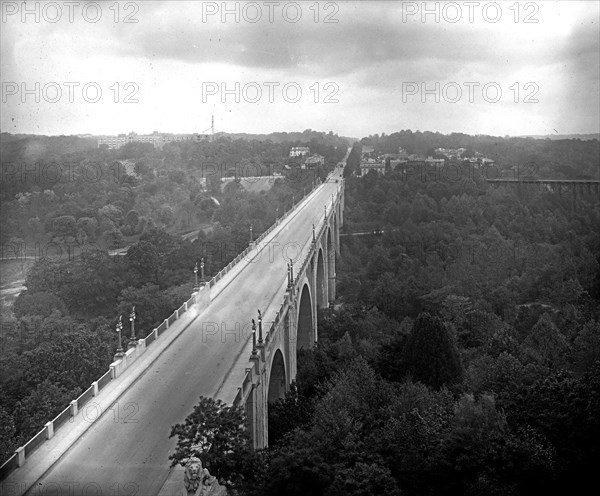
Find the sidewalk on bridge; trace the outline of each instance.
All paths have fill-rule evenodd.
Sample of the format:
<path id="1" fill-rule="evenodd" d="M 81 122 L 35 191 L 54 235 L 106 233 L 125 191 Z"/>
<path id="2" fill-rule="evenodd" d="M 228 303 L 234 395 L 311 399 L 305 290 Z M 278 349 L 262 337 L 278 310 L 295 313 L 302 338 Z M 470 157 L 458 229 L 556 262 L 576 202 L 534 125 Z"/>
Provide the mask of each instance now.
<path id="1" fill-rule="evenodd" d="M 77 442 L 101 415 L 110 415 L 111 409 L 121 395 L 135 383 L 170 344 L 172 344 L 191 323 L 202 314 L 198 315 L 193 307 L 176 321 L 129 367 L 116 379 L 111 381 L 93 398 L 80 409 L 77 414 L 59 428 L 52 439 L 46 441 L 27 458 L 23 466 L 14 470 L 4 481 L 0 482 L 0 488 L 4 487 L 19 488 L 17 492 L 13 491 L 9 494 L 21 495 L 25 493 L 45 472 L 49 470 L 70 447 Z M 97 418 L 91 419 L 98 412 L 102 412 Z M 94 409 L 88 409 L 93 403 Z"/>

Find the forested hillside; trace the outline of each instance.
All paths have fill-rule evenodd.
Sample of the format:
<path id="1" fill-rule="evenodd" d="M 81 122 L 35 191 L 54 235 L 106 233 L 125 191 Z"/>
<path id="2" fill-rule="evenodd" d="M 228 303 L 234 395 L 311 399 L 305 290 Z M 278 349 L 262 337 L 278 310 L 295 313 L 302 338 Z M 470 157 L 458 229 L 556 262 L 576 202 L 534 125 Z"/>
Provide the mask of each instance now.
<path id="1" fill-rule="evenodd" d="M 482 181 L 453 182 L 408 180 L 401 174 L 351 176 L 361 154 L 355 146 L 347 170 L 345 222 L 340 257 L 336 266 L 339 302 L 337 309 L 320 312 L 318 346 L 300 355 L 297 382 L 285 398 L 269 408 L 270 449 L 258 454 L 259 473 L 245 472 L 242 493 L 256 495 L 421 495 L 425 494 L 510 495 L 585 493 L 594 479 L 600 444 L 600 204 L 596 195 L 561 196 L 542 189 L 491 186 Z"/>

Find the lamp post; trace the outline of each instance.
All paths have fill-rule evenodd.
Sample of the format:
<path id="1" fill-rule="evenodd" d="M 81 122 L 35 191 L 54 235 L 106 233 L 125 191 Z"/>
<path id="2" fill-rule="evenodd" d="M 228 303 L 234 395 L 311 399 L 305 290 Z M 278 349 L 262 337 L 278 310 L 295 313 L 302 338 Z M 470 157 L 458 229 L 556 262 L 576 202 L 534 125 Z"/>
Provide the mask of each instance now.
<path id="1" fill-rule="evenodd" d="M 120 315 L 118 321 L 116 325 L 116 331 L 118 334 L 118 347 L 115 356 L 115 360 L 116 360 L 125 355 L 122 345 L 122 336 L 121 334 L 123 326 L 122 321 L 122 315 Z"/>
<path id="2" fill-rule="evenodd" d="M 256 357 L 257 356 L 256 341 L 256 325 L 254 319 L 252 319 L 252 334 L 253 342 L 252 353 L 252 357 Z"/>
<path id="3" fill-rule="evenodd" d="M 251 222 L 250 227 L 250 243 L 254 242 L 253 241 L 253 226 Z"/>
<path id="4" fill-rule="evenodd" d="M 263 338 L 262 321 L 262 317 L 260 309 L 258 311 L 258 325 L 259 331 L 258 344 L 261 345 L 263 344 Z"/>
<path id="5" fill-rule="evenodd" d="M 128 347 L 131 348 L 136 347 L 137 341 L 135 337 L 135 322 L 136 316 L 135 309 L 135 305 L 134 305 L 130 314 L 129 318 L 131 325 L 131 334 Z"/>
<path id="6" fill-rule="evenodd" d="M 195 282 L 193 290 L 195 292 L 199 290 L 198 277 L 198 265 L 197 260 L 194 267 Z"/>
<path id="7" fill-rule="evenodd" d="M 202 256 L 200 265 L 201 273 L 201 282 L 203 285 L 205 281 L 204 268 L 204 259 Z"/>

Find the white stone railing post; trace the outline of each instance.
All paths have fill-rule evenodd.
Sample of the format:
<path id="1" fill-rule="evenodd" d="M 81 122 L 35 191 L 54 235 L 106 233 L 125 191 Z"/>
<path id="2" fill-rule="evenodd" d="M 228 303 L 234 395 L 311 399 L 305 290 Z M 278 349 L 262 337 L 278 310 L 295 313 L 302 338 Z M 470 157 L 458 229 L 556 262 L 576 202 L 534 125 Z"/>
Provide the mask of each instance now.
<path id="1" fill-rule="evenodd" d="M 52 438 L 54 435 L 54 430 L 53 421 L 52 421 L 45 423 L 46 433 L 46 438 L 47 440 L 52 439 Z"/>
<path id="2" fill-rule="evenodd" d="M 22 467 L 25 463 L 25 454 L 24 447 L 20 447 L 15 450 L 17 454 L 17 463 L 18 467 Z"/>

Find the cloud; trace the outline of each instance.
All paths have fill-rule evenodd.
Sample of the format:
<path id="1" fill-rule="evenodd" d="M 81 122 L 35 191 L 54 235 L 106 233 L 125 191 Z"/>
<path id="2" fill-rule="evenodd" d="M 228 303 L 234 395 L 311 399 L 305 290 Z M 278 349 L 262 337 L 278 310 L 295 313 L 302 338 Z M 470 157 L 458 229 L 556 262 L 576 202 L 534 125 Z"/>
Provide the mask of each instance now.
<path id="1" fill-rule="evenodd" d="M 564 123 L 564 115 L 582 132 L 598 131 L 598 6 L 597 2 L 538 3 L 537 23 L 514 22 L 510 3 L 502 3 L 502 20 L 496 23 L 485 22 L 477 11 L 473 24 L 465 18 L 455 23 L 418 14 L 402 18 L 408 9 L 421 8 L 422 2 L 300 2 L 302 17 L 296 22 L 287 22 L 281 10 L 292 2 L 280 2 L 270 23 L 265 7 L 258 23 L 248 22 L 248 2 L 229 3 L 228 8 L 240 8 L 238 23 L 234 14 L 203 17 L 202 6 L 222 8 L 222 2 L 138 2 L 137 23 L 113 22 L 111 3 L 105 3 L 101 22 L 22 23 L 11 20 L 1 27 L 2 80 L 32 82 L 39 81 L 98 81 L 106 91 L 102 103 L 95 105 L 22 105 L 14 99 L 6 104 L 10 114 L 30 130 L 62 126 L 58 131 L 101 128 L 107 132 L 117 123 L 132 129 L 179 125 L 181 130 L 195 131 L 197 115 L 220 113 L 224 125 L 270 126 L 271 131 L 316 117 L 335 130 L 336 116 L 343 116 L 338 125 L 352 128 L 353 135 L 366 126 L 364 115 L 370 115 L 369 132 L 378 132 L 376 125 L 391 126 L 400 121 L 405 128 L 411 127 L 410 118 L 421 127 L 462 131 L 472 123 L 498 129 L 498 134 L 509 134 L 517 123 L 543 124 L 552 127 Z M 294 107 L 261 101 L 256 105 L 202 101 L 198 93 L 204 81 L 242 82 L 298 82 L 311 97 L 310 84 L 331 81 L 339 86 L 339 104 L 317 108 L 304 101 Z M 503 87 L 505 99 L 491 108 L 485 101 L 472 104 L 425 106 L 402 101 L 402 82 L 462 84 L 473 81 L 481 85 L 494 81 Z M 133 106 L 111 105 L 109 87 L 115 82 L 123 83 L 134 80 L 140 87 L 140 105 Z M 539 86 L 539 102 L 534 107 L 514 104 L 509 87 L 518 81 L 522 97 L 524 83 L 533 82 Z M 520 21 L 524 20 L 528 3 L 520 5 Z M 2 128 L 14 125 L 3 117 Z M 519 134 L 537 134 L 524 129 Z M 121 19 L 126 13 L 121 2 Z M 535 114 L 536 119 L 528 121 L 527 116 Z M 302 111 L 303 117 L 290 115 Z M 323 22 L 328 17 L 336 23 Z"/>

